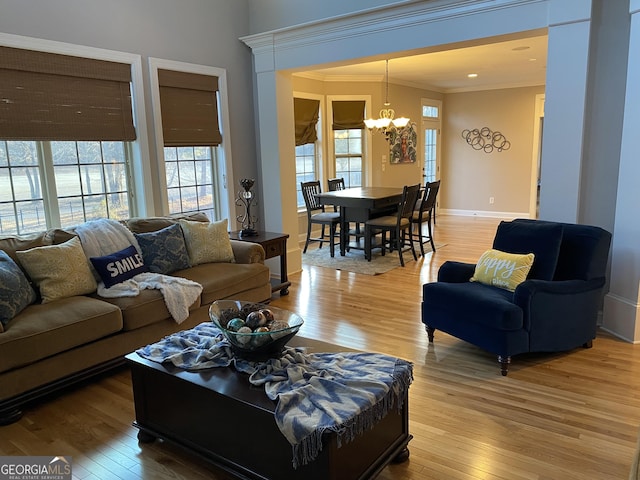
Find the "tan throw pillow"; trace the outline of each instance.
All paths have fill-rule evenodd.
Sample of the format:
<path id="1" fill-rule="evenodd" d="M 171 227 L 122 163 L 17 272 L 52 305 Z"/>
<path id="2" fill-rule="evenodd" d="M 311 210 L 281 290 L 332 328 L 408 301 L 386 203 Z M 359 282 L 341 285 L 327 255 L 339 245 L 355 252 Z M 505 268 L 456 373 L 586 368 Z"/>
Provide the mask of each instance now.
<path id="1" fill-rule="evenodd" d="M 204 263 L 210 263 L 231 262 L 235 261 L 234 255 L 227 228 L 227 218 L 220 221 L 208 223 L 193 221 L 180 220 L 179 222 L 182 227 L 190 263 L 193 266 Z"/>
<path id="2" fill-rule="evenodd" d="M 512 291 L 521 283 L 525 281 L 533 263 L 534 257 L 534 253 L 524 254 L 513 254 L 491 249 L 483 253 L 477 263 L 474 274 L 470 280 Z"/>
<path id="3" fill-rule="evenodd" d="M 74 237 L 68 241 L 58 245 L 38 247 L 23 251 L 17 251 L 16 254 L 21 264 L 31 279 L 39 288 L 43 303 L 47 303 L 61 298 L 92 293 L 97 290 L 97 283 L 91 271 L 81 243 L 78 237 Z"/>

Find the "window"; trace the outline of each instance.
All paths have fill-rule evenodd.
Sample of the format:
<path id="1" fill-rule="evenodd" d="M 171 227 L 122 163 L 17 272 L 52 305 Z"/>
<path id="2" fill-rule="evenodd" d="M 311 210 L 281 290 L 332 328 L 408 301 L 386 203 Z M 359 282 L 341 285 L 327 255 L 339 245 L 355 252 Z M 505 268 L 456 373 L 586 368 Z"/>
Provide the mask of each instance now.
<path id="1" fill-rule="evenodd" d="M 189 66 L 157 60 L 152 62 L 152 70 L 157 81 L 157 90 L 158 96 L 153 108 L 159 108 L 162 133 L 163 169 L 166 182 L 166 200 L 169 214 L 204 212 L 212 221 L 222 218 L 220 192 L 223 188 L 224 166 L 221 158 L 222 142 L 219 113 L 219 76 L 209 68 L 203 67 L 197 72 L 188 71 Z M 155 68 L 166 65 L 172 68 Z"/>
<path id="2" fill-rule="evenodd" d="M 52 226 L 68 227 L 91 219 L 104 218 L 124 219 L 130 216 L 129 206 L 128 169 L 129 148 L 127 142 L 54 141 L 50 142 L 26 141 L 0 141 L 0 234 L 20 234 L 40 231 Z"/>
<path id="3" fill-rule="evenodd" d="M 129 164 L 137 134 L 134 123 L 132 69 L 136 63 L 139 72 L 139 57 L 114 52 L 90 53 L 107 59 L 71 55 L 0 45 L 0 96 L 2 103 L 0 130 L 0 234 L 20 234 L 40 231 L 52 227 L 68 227 L 88 220 L 105 217 L 121 219 L 130 217 Z"/>
<path id="4" fill-rule="evenodd" d="M 164 147 L 166 179 L 170 214 L 200 211 L 206 213 L 210 220 L 217 218 L 215 214 L 214 199 L 214 171 L 213 167 L 216 149 L 211 147 Z"/>
<path id="5" fill-rule="evenodd" d="M 300 208 L 304 208 L 305 204 L 300 185 L 302 182 L 315 181 L 318 177 L 317 172 L 316 143 L 309 143 L 304 145 L 296 146 L 295 150 L 296 166 L 296 180 L 297 206 Z"/>
<path id="6" fill-rule="evenodd" d="M 423 182 L 432 182 L 437 180 L 438 174 L 439 146 L 439 134 L 441 126 L 441 105 L 440 101 L 423 99 L 422 104 L 422 126 L 424 137 L 424 149 Z"/>
<path id="7" fill-rule="evenodd" d="M 362 156 L 362 129 L 349 129 L 347 130 L 334 130 L 334 140 L 335 162 L 336 177 L 343 177 L 345 181 L 345 187 L 348 188 L 362 186 L 363 167 Z"/>

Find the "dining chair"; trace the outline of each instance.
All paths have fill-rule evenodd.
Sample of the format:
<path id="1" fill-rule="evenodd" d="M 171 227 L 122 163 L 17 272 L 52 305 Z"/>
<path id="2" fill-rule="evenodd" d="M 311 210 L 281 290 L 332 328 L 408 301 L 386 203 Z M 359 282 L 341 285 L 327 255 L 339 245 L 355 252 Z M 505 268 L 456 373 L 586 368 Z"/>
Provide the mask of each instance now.
<path id="1" fill-rule="evenodd" d="M 413 228 L 417 230 L 420 247 L 421 255 L 425 256 L 424 245 L 427 241 L 431 244 L 432 251 L 435 252 L 436 250 L 433 237 L 432 221 L 434 220 L 435 206 L 440 184 L 440 180 L 432 182 L 427 182 L 422 192 L 422 196 L 418 201 L 410 219 Z M 423 223 L 427 223 L 428 237 L 423 235 Z"/>
<path id="2" fill-rule="evenodd" d="M 360 239 L 363 237 L 361 223 L 356 222 L 352 229 L 349 225 L 348 234 L 348 238 L 346 248 L 347 252 L 352 247 L 356 249 L 363 249 L 360 245 Z M 346 189 L 345 182 L 343 177 L 338 178 L 328 179 L 328 187 L 329 191 L 337 191 Z M 355 245 L 352 245 L 349 239 L 352 237 L 355 239 Z M 335 211 L 339 211 L 339 207 L 334 206 Z"/>
<path id="3" fill-rule="evenodd" d="M 325 207 L 321 204 L 316 196 L 321 193 L 320 181 L 312 181 L 308 182 L 301 182 L 301 189 L 305 203 L 307 214 L 307 234 L 303 253 L 306 253 L 309 243 L 313 241 L 320 242 L 319 248 L 322 248 L 322 243 L 328 241 L 330 246 L 330 255 L 334 258 L 335 246 L 335 240 L 337 227 L 340 223 L 340 214 L 337 212 L 325 212 Z M 311 237 L 311 231 L 314 224 L 321 225 L 321 233 L 320 237 Z M 325 227 L 329 227 L 329 236 L 325 235 Z"/>
<path id="4" fill-rule="evenodd" d="M 410 186 L 404 186 L 402 196 L 396 215 L 387 215 L 370 219 L 365 222 L 365 256 L 369 262 L 372 257 L 372 249 L 378 247 L 373 244 L 373 237 L 379 233 L 382 235 L 381 243 L 378 245 L 382 250 L 381 252 L 384 257 L 387 243 L 386 233 L 390 233 L 389 243 L 390 249 L 397 248 L 399 256 L 400 263 L 404 268 L 404 261 L 402 251 L 405 246 L 409 245 L 415 261 L 417 258 L 413 242 L 413 237 L 411 229 L 411 217 L 416 204 L 420 189 L 420 184 Z"/>

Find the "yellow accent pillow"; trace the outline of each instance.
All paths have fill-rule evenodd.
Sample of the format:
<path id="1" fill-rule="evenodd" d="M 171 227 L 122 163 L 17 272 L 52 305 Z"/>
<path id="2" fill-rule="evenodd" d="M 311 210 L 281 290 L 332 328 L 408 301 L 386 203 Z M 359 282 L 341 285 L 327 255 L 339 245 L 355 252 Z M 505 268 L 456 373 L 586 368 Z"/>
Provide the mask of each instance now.
<path id="1" fill-rule="evenodd" d="M 227 218 L 217 222 L 208 223 L 196 221 L 189 221 L 180 219 L 179 222 L 183 230 L 185 241 L 190 262 L 192 266 L 204 263 L 235 262 L 235 259 L 227 228 Z"/>
<path id="2" fill-rule="evenodd" d="M 503 252 L 498 250 L 490 249 L 483 253 L 476 265 L 474 274 L 470 280 L 512 291 L 521 283 L 525 281 L 533 263 L 534 259 L 534 253 L 524 254 L 514 254 Z"/>
<path id="3" fill-rule="evenodd" d="M 66 242 L 56 245 L 37 247 L 28 250 L 16 252 L 18 259 L 32 280 L 39 288 L 43 304 L 62 298 L 93 293 L 97 288 L 97 283 L 91 271 L 81 243 L 78 237 L 74 237 Z"/>

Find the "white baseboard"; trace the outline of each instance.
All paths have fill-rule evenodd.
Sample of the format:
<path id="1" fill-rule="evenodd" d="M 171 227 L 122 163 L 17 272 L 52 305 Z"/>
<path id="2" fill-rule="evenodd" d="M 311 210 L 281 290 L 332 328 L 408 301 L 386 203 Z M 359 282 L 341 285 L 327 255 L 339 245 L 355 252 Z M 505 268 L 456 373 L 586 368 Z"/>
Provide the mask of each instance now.
<path id="1" fill-rule="evenodd" d="M 451 215 L 473 217 L 498 218 L 505 219 L 526 218 L 530 217 L 528 212 L 501 212 L 493 211 L 471 210 L 449 209 L 438 209 L 436 215 Z"/>

